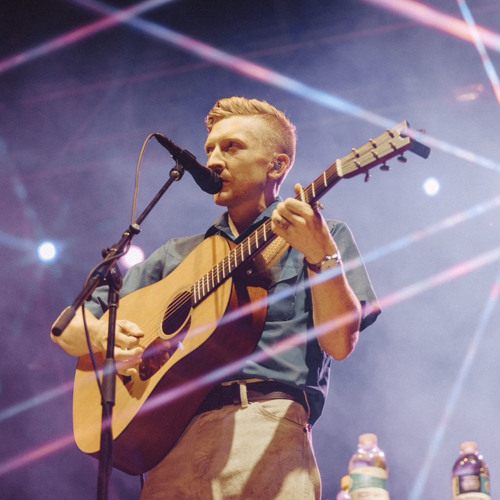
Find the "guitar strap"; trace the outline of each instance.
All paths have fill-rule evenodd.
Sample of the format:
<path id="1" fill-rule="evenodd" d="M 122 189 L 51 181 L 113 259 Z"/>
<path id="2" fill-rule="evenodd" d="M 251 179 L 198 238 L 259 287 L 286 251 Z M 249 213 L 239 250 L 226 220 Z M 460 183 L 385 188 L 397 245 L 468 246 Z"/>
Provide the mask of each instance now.
<path id="1" fill-rule="evenodd" d="M 250 267 L 254 270 L 252 273 L 245 272 L 246 267 L 241 269 L 242 272 L 238 272 L 233 276 L 237 279 L 242 279 L 247 286 L 254 286 L 261 287 L 268 290 L 273 283 L 271 269 L 282 257 L 288 250 L 291 246 L 282 238 L 277 236 L 269 245 L 256 255 L 251 261 Z"/>
<path id="2" fill-rule="evenodd" d="M 269 246 L 264 249 L 261 254 L 265 262 L 265 266 L 268 270 L 276 264 L 281 258 L 289 248 L 290 246 L 282 237 L 278 236 L 269 244 Z"/>

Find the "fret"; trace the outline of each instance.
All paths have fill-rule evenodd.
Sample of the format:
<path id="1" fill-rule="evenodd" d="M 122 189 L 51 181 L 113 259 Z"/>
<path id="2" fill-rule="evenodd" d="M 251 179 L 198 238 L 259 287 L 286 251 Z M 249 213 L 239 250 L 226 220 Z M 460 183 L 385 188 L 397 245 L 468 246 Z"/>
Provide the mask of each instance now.
<path id="1" fill-rule="evenodd" d="M 342 160 L 338 159 L 337 159 L 335 163 L 336 169 L 339 177 L 343 177 L 344 173 L 343 175 L 342 164 Z"/>
<path id="2" fill-rule="evenodd" d="M 301 201 L 307 203 L 307 202 L 304 189 L 303 187 L 299 185 L 300 186 L 299 191 L 298 197 L 299 196 Z"/>

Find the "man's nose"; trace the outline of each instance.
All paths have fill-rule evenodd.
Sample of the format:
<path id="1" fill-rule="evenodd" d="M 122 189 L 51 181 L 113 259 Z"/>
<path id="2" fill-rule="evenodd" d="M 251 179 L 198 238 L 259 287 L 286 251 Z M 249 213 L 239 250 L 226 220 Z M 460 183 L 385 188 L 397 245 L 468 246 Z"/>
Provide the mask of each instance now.
<path id="1" fill-rule="evenodd" d="M 224 162 L 219 148 L 217 148 L 210 152 L 207 162 L 207 167 L 217 173 L 220 173 L 224 167 Z"/>

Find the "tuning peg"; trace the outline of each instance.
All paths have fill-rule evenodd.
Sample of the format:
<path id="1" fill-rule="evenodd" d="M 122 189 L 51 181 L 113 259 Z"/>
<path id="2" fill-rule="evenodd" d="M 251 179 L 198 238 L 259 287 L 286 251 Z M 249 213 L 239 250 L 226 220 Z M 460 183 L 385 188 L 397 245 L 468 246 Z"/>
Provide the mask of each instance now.
<path id="1" fill-rule="evenodd" d="M 388 171 L 392 168 L 390 166 L 385 163 L 384 164 L 380 166 L 380 170 L 384 171 Z"/>
<path id="2" fill-rule="evenodd" d="M 408 162 L 407 161 L 407 160 L 403 155 L 399 155 L 401 156 L 397 156 L 399 157 L 397 158 L 399 162 L 404 163 Z"/>
<path id="3" fill-rule="evenodd" d="M 371 175 L 368 171 L 367 173 L 366 171 L 364 181 L 365 183 L 369 181 L 371 177 Z"/>

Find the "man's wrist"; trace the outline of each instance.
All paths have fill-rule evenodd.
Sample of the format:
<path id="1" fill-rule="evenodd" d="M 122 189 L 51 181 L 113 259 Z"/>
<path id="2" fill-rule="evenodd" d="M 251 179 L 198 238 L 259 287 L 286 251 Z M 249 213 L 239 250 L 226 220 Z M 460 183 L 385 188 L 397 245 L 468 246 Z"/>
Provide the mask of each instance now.
<path id="1" fill-rule="evenodd" d="M 317 263 L 313 264 L 304 259 L 305 265 L 306 263 L 307 268 L 315 272 L 315 273 L 319 273 L 327 269 L 336 267 L 341 264 L 341 259 L 339 253 L 335 253 L 330 255 L 326 255 L 322 260 Z"/>

